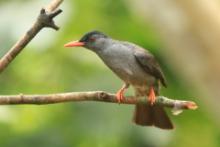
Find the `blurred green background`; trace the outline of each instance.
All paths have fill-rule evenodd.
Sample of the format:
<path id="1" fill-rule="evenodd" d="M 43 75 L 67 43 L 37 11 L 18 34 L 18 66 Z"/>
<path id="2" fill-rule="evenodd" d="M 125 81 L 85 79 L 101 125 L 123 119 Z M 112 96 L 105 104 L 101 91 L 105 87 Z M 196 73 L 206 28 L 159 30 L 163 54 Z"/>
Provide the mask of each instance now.
<path id="1" fill-rule="evenodd" d="M 93 30 L 99 30 L 117 39 L 130 41 L 140 45 L 150 50 L 157 58 L 161 64 L 168 81 L 168 88 L 163 88 L 161 93 L 166 96 L 173 98 L 187 98 L 197 102 L 200 106 L 198 110 L 194 111 L 185 111 L 178 116 L 172 116 L 169 108 L 167 111 L 175 125 L 175 129 L 171 131 L 166 131 L 151 127 L 141 127 L 134 125 L 131 121 L 133 110 L 133 106 L 120 105 L 114 104 L 91 102 L 69 103 L 39 106 L 28 105 L 14 106 L 0 106 L 0 146 L 5 147 L 36 147 L 66 147 L 71 146 L 84 147 L 91 146 L 100 147 L 104 146 L 109 147 L 140 147 L 144 146 L 149 147 L 167 146 L 172 147 L 184 147 L 188 146 L 211 147 L 220 146 L 220 130 L 217 126 L 215 120 L 210 117 L 207 109 L 200 99 L 193 99 L 197 94 L 185 85 L 184 80 L 179 77 L 171 67 L 163 58 L 161 51 L 165 47 L 150 21 L 143 21 L 132 12 L 124 0 L 75 0 L 69 1 L 65 0 L 61 7 L 64 12 L 55 18 L 56 22 L 61 28 L 58 32 L 50 29 L 45 29 L 39 33 L 29 45 L 25 49 L 0 76 L 0 95 L 7 94 L 17 94 L 21 93 L 30 94 L 36 94 L 53 93 L 75 91 L 90 91 L 101 90 L 114 93 L 120 88 L 123 82 L 110 71 L 95 54 L 83 48 L 67 49 L 62 46 L 67 42 L 78 39 L 86 32 Z M 0 0 L 0 13 L 1 17 L 0 24 L 0 43 L 1 45 L 0 56 L 3 56 L 12 45 L 30 26 L 35 19 L 41 7 L 51 1 L 17 0 L 4 1 Z M 128 94 L 134 93 L 131 88 Z"/>

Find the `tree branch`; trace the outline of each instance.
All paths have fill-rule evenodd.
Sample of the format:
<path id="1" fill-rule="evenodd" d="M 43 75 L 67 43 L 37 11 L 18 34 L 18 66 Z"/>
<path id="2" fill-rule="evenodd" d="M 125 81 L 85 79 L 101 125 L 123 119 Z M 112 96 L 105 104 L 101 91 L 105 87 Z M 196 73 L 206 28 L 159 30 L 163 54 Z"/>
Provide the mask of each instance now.
<path id="1" fill-rule="evenodd" d="M 35 95 L 25 95 L 21 94 L 17 95 L 0 95 L 0 105 L 9 105 L 30 104 L 34 104 L 39 105 L 46 104 L 50 104 L 66 102 L 90 101 L 109 102 L 114 103 L 118 103 L 116 96 L 112 94 L 100 91 L 96 91 L 92 92 L 81 92 L 59 93 L 55 94 Z M 32 26 L 17 42 L 0 60 L 0 74 L 22 50 L 35 36 L 39 31 L 45 27 L 48 27 L 57 30 L 60 28 L 54 24 L 53 18 L 62 12 L 60 9 L 56 10 L 58 6 L 62 3 L 63 0 L 52 0 L 50 4 L 46 8 L 41 9 L 40 13 L 37 19 Z M 197 108 L 196 103 L 191 101 L 174 100 L 163 96 L 157 96 L 156 100 L 155 105 L 160 105 L 166 107 L 173 108 L 173 109 L 177 115 L 182 109 L 189 109 L 193 110 Z M 122 100 L 120 104 L 136 104 L 140 103 L 147 104 L 149 103 L 146 97 L 138 98 L 130 96 Z"/>
<path id="2" fill-rule="evenodd" d="M 60 9 L 56 10 L 58 6 L 62 3 L 63 0 L 52 0 L 50 4 L 41 10 L 39 15 L 38 17 L 30 29 L 18 40 L 15 44 L 0 60 L 0 73 L 9 65 L 22 50 L 36 35 L 39 31 L 45 27 L 48 27 L 57 30 L 60 28 L 54 24 L 53 18 L 62 12 Z"/>
<path id="3" fill-rule="evenodd" d="M 0 105 L 10 105 L 29 104 L 33 104 L 37 105 L 50 104 L 68 102 L 90 101 L 108 102 L 113 103 L 118 103 L 116 96 L 113 94 L 108 93 L 101 91 L 95 91 L 91 92 L 80 92 L 60 93 L 55 94 L 35 95 L 25 95 L 21 94 L 17 95 L 0 95 Z M 161 105 L 161 106 L 173 108 L 177 110 L 187 109 L 191 109 L 193 110 L 197 108 L 197 104 L 195 102 L 189 101 L 175 100 L 162 96 L 157 96 L 156 100 L 155 105 Z M 129 96 L 122 100 L 120 104 L 132 104 L 143 103 L 148 104 L 147 98 L 146 97 L 136 98 L 132 96 Z"/>

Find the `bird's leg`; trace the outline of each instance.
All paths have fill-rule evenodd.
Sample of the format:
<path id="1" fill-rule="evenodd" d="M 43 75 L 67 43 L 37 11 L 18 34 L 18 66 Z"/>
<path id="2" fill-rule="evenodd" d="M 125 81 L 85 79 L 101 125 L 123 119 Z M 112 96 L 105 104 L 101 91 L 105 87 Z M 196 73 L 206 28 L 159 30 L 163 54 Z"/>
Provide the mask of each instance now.
<path id="1" fill-rule="evenodd" d="M 152 106 L 155 102 L 156 98 L 155 93 L 153 87 L 150 87 L 149 95 L 148 96 L 148 100 Z"/>
<path id="2" fill-rule="evenodd" d="M 120 88 L 116 94 L 116 97 L 119 104 L 120 104 L 120 103 L 124 98 L 124 94 L 125 90 L 129 87 L 129 84 L 125 83 L 126 84 L 123 84 L 122 88 Z"/>

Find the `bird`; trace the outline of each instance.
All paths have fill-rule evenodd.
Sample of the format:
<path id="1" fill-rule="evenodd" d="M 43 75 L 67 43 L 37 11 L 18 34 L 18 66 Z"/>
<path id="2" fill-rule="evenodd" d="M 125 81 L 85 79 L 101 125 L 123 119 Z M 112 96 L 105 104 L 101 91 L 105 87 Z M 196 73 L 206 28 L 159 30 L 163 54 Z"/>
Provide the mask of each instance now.
<path id="1" fill-rule="evenodd" d="M 130 84 L 134 88 L 135 96 L 138 97 L 146 96 L 149 103 L 143 104 L 135 104 L 135 108 L 133 116 L 133 122 L 138 125 L 143 126 L 154 126 L 158 128 L 165 129 L 173 129 L 174 127 L 171 121 L 165 111 L 163 107 L 155 104 L 156 96 L 159 96 L 160 84 L 167 88 L 167 83 L 165 77 L 159 64 L 152 53 L 136 44 L 130 42 L 117 40 L 110 37 L 100 31 L 95 30 L 87 33 L 82 36 L 80 40 L 76 41 L 72 41 L 65 44 L 64 47 L 83 47 L 92 51 L 96 53 L 101 59 L 124 83 L 122 87 L 116 92 L 116 97 L 119 104 L 125 97 L 124 96 L 125 91 L 129 88 Z"/>

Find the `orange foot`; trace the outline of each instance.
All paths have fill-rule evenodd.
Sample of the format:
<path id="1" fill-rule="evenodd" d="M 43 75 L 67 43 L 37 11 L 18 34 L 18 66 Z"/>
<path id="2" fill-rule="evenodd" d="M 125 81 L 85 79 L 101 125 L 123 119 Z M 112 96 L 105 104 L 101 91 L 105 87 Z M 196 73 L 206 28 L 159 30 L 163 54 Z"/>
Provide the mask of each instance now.
<path id="1" fill-rule="evenodd" d="M 124 96 L 124 91 L 125 90 L 121 89 L 116 93 L 116 97 L 119 104 L 121 103 L 122 100 L 123 102 Z"/>
<path id="2" fill-rule="evenodd" d="M 118 90 L 117 94 L 116 92 L 116 97 L 119 104 L 122 103 L 120 102 L 124 100 L 124 93 L 126 89 L 127 89 L 129 85 L 125 84 L 124 84 L 120 90 Z"/>
<path id="3" fill-rule="evenodd" d="M 150 91 L 148 96 L 148 100 L 152 106 L 155 102 L 156 100 L 156 98 L 155 93 L 153 87 L 150 87 Z"/>

